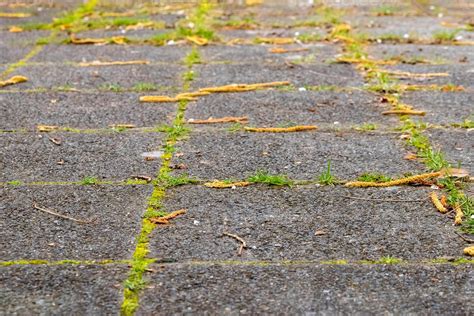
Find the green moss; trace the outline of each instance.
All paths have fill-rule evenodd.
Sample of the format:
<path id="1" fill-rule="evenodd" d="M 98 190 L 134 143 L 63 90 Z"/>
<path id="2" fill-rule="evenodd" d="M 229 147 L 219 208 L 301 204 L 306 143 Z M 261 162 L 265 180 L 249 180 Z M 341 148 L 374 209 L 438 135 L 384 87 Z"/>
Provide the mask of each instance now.
<path id="1" fill-rule="evenodd" d="M 165 187 L 167 188 L 184 185 L 187 184 L 192 184 L 199 183 L 199 180 L 191 178 L 186 175 L 172 176 L 167 175 L 167 176 L 162 178 L 162 179 L 165 183 Z"/>
<path id="2" fill-rule="evenodd" d="M 463 122 L 459 123 L 452 123 L 451 126 L 459 128 L 472 129 L 474 128 L 474 121 L 470 119 L 465 119 Z"/>
<path id="3" fill-rule="evenodd" d="M 99 180 L 96 178 L 91 176 L 87 176 L 83 178 L 80 183 L 82 185 L 95 185 L 99 183 Z"/>
<path id="4" fill-rule="evenodd" d="M 401 259 L 389 256 L 386 256 L 374 261 L 372 260 L 361 260 L 360 263 L 365 264 L 400 264 L 405 262 Z"/>
<path id="5" fill-rule="evenodd" d="M 195 76 L 195 74 L 193 70 L 189 70 L 184 73 L 182 77 L 185 82 L 189 82 L 194 80 Z"/>
<path id="6" fill-rule="evenodd" d="M 295 38 L 299 41 L 303 43 L 310 43 L 319 42 L 323 40 L 324 40 L 324 38 L 321 34 L 315 33 L 304 33 L 299 35 Z"/>
<path id="7" fill-rule="evenodd" d="M 319 262 L 322 264 L 333 265 L 344 265 L 348 264 L 348 261 L 343 259 L 339 259 L 341 260 L 328 260 Z"/>
<path id="8" fill-rule="evenodd" d="M 12 180 L 5 183 L 8 185 L 15 186 L 19 186 L 23 184 L 24 183 L 19 180 Z"/>
<path id="9" fill-rule="evenodd" d="M 357 178 L 358 181 L 369 182 L 373 182 L 380 183 L 387 182 L 392 180 L 392 178 L 384 175 L 380 173 L 364 173 Z"/>
<path id="10" fill-rule="evenodd" d="M 190 53 L 186 56 L 184 61 L 186 66 L 188 67 L 192 67 L 195 64 L 200 64 L 201 62 L 201 58 L 198 48 L 197 50 L 194 46 Z"/>
<path id="11" fill-rule="evenodd" d="M 259 171 L 258 171 L 253 175 L 247 178 L 247 181 L 253 183 L 261 183 L 269 185 L 278 186 L 291 186 L 293 185 L 293 181 L 289 179 L 286 175 L 273 175 L 265 171 L 261 170 Z"/>
<path id="12" fill-rule="evenodd" d="M 356 130 L 361 131 L 372 131 L 377 129 L 377 125 L 373 123 L 365 123 L 359 126 L 355 127 Z"/>
<path id="13" fill-rule="evenodd" d="M 124 91 L 124 90 L 119 84 L 113 83 L 104 83 L 100 85 L 99 90 L 105 91 L 120 92 Z"/>
<path id="14" fill-rule="evenodd" d="M 434 33 L 433 35 L 433 39 L 437 42 L 439 43 L 452 42 L 456 40 L 456 37 L 459 32 L 459 30 L 455 30 L 451 31 L 439 31 Z"/>

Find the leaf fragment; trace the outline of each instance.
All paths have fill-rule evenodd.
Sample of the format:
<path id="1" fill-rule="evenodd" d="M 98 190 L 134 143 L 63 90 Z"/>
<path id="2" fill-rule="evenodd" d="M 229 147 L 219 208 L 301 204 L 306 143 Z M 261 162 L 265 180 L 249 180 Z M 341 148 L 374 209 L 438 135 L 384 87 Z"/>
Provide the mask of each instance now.
<path id="1" fill-rule="evenodd" d="M 148 102 L 152 103 L 169 102 L 190 101 L 194 101 L 198 99 L 197 98 L 191 97 L 178 97 L 160 96 L 142 96 L 139 98 L 140 102 Z"/>
<path id="2" fill-rule="evenodd" d="M 463 220 L 464 214 L 459 203 L 456 203 L 454 207 L 455 215 L 454 224 L 457 225 L 461 225 Z"/>
<path id="3" fill-rule="evenodd" d="M 390 110 L 382 112 L 383 115 L 389 115 L 393 114 L 398 115 L 415 115 L 422 116 L 426 115 L 426 112 L 424 111 L 415 110 L 407 109 L 404 109 L 400 110 Z"/>
<path id="4" fill-rule="evenodd" d="M 269 38 L 261 37 L 257 37 L 255 41 L 259 43 L 269 44 L 280 45 L 291 44 L 295 42 L 295 39 L 293 38 L 275 37 Z"/>
<path id="5" fill-rule="evenodd" d="M 471 246 L 464 248 L 463 252 L 465 252 L 463 253 L 470 256 L 474 256 L 474 246 Z"/>
<path id="6" fill-rule="evenodd" d="M 10 26 L 9 28 L 9 32 L 13 33 L 17 33 L 25 31 L 24 30 L 23 28 L 16 26 Z"/>
<path id="7" fill-rule="evenodd" d="M 189 36 L 185 38 L 190 42 L 191 42 L 200 46 L 204 46 L 208 44 L 209 41 L 205 38 L 204 38 L 197 36 Z"/>
<path id="8" fill-rule="evenodd" d="M 37 125 L 37 130 L 40 132 L 49 132 L 54 131 L 59 129 L 59 126 L 49 125 Z"/>
<path id="9" fill-rule="evenodd" d="M 0 12 L 0 18 L 23 18 L 30 17 L 31 15 L 30 13 L 6 12 Z"/>
<path id="10" fill-rule="evenodd" d="M 281 54 L 285 53 L 296 52 L 309 51 L 309 48 L 299 48 L 287 49 L 279 47 L 276 47 L 269 49 L 269 52 L 272 53 Z"/>
<path id="11" fill-rule="evenodd" d="M 434 205 L 439 212 L 444 214 L 445 213 L 448 211 L 446 207 L 442 204 L 437 195 L 436 192 L 431 192 L 430 195 L 431 200 Z"/>

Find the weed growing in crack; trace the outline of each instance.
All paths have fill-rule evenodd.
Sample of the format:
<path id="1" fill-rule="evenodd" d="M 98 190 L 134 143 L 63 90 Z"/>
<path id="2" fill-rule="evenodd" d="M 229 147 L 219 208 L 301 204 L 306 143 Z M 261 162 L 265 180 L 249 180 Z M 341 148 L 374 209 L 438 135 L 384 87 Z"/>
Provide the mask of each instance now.
<path id="1" fill-rule="evenodd" d="M 459 30 L 454 30 L 452 31 L 440 31 L 436 32 L 433 34 L 433 38 L 437 43 L 452 42 L 456 40 L 456 37 L 459 32 Z"/>
<path id="2" fill-rule="evenodd" d="M 377 129 L 377 125 L 373 123 L 365 123 L 357 127 L 355 127 L 356 130 L 361 131 L 372 131 Z"/>
<path id="3" fill-rule="evenodd" d="M 85 176 L 80 182 L 81 185 L 94 185 L 98 183 L 99 182 L 97 178 L 95 177 L 89 176 Z"/>
<path id="4" fill-rule="evenodd" d="M 184 185 L 187 184 L 194 184 L 199 182 L 199 180 L 188 177 L 190 176 L 184 175 L 180 175 L 176 177 L 172 176 L 168 176 L 163 179 L 161 179 L 165 181 L 165 187 L 167 188 Z"/>
<path id="5" fill-rule="evenodd" d="M 327 169 L 319 176 L 318 181 L 320 184 L 325 185 L 332 185 L 335 183 L 336 179 L 331 173 L 331 163 L 329 160 L 327 164 Z"/>
<path id="6" fill-rule="evenodd" d="M 195 64 L 199 64 L 203 61 L 201 61 L 201 57 L 199 52 L 194 46 L 192 50 L 187 56 L 186 56 L 184 61 L 186 66 L 191 67 Z"/>
<path id="7" fill-rule="evenodd" d="M 156 85 L 153 83 L 139 82 L 141 83 L 137 83 L 132 87 L 133 91 L 138 92 L 155 91 L 158 89 Z"/>
<path id="8" fill-rule="evenodd" d="M 276 174 L 278 175 L 273 175 L 267 172 L 268 171 L 259 170 L 253 175 L 247 178 L 247 181 L 253 183 L 261 183 L 269 185 L 280 186 L 291 186 L 293 185 L 293 181 L 289 179 L 286 175 Z"/>
<path id="9" fill-rule="evenodd" d="M 23 184 L 21 181 L 17 180 L 12 180 L 5 183 L 8 185 L 15 186 L 19 186 Z"/>
<path id="10" fill-rule="evenodd" d="M 99 88 L 100 90 L 107 91 L 117 92 L 121 92 L 124 90 L 119 84 L 111 83 L 103 83 Z"/>

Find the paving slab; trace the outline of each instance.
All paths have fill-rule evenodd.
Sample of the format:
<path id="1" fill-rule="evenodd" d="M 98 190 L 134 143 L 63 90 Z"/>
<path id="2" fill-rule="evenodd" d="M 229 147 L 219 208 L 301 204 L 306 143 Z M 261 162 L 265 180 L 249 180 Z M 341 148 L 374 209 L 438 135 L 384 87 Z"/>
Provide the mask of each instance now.
<path id="1" fill-rule="evenodd" d="M 421 119 L 425 122 L 436 124 L 445 124 L 460 123 L 466 119 L 472 118 L 474 114 L 474 109 L 472 105 L 474 104 L 474 93 L 470 92 L 444 92 L 422 91 L 404 93 L 401 98 L 402 102 L 412 105 L 414 108 L 426 111 L 426 115 Z"/>
<path id="2" fill-rule="evenodd" d="M 474 88 L 474 65 L 453 64 L 449 65 L 404 65 L 388 66 L 387 69 L 405 72 L 416 73 L 447 73 L 448 76 L 433 77 L 425 78 L 405 78 L 398 80 L 402 83 L 417 84 L 431 84 L 446 85 L 451 84 L 464 87 L 466 89 L 470 90 Z"/>
<path id="3" fill-rule="evenodd" d="M 206 119 L 210 117 L 218 118 L 228 116 L 241 117 L 248 116 L 250 126 L 274 126 L 291 124 L 304 125 L 314 125 L 333 128 L 344 127 L 349 127 L 366 123 L 375 123 L 379 129 L 397 126 L 399 122 L 398 118 L 383 116 L 382 111 L 390 109 L 387 105 L 380 102 L 378 97 L 372 94 L 361 91 L 341 92 L 335 92 L 325 91 L 321 92 L 303 91 L 295 91 L 291 92 L 263 90 L 245 93 L 215 94 L 200 98 L 197 102 L 193 102 L 188 105 L 186 113 L 186 119 Z M 192 125 L 201 128 L 210 126 Z"/>
<path id="4" fill-rule="evenodd" d="M 36 259 L 53 260 L 73 259 L 80 260 L 129 259 L 132 255 L 135 248 L 135 237 L 139 233 L 141 224 L 140 218 L 146 209 L 147 201 L 152 191 L 152 186 L 94 186 L 64 185 L 62 186 L 36 186 L 4 187 L 0 188 L 1 201 L 0 206 L 0 215 L 3 228 L 1 229 L 0 256 L 2 260 Z M 94 220 L 94 222 L 83 224 L 51 215 L 36 209 L 32 206 L 35 202 L 39 207 L 53 210 L 64 215 L 83 220 Z"/>
<path id="5" fill-rule="evenodd" d="M 46 315 L 53 314 L 57 315 L 76 314 L 119 314 L 122 297 L 121 283 L 127 276 L 127 267 L 115 265 L 100 266 L 96 265 L 78 266 L 73 265 L 51 266 L 40 266 L 13 266 L 0 268 L 0 280 L 2 284 L 0 291 L 0 308 L 5 315 L 18 315 L 35 314 Z"/>
<path id="6" fill-rule="evenodd" d="M 471 265 L 451 266 L 423 265 L 409 266 L 354 266 L 350 265 L 342 266 L 315 265 L 311 266 L 240 266 L 216 265 L 194 266 L 185 265 L 171 268 L 165 267 L 149 277 L 154 287 L 145 291 L 138 315 L 151 315 L 165 311 L 172 314 L 192 313 L 197 314 L 224 314 L 229 315 L 252 314 L 292 314 L 315 315 L 354 314 L 439 314 L 462 315 L 471 314 L 474 309 L 472 300 L 474 276 Z"/>
<path id="7" fill-rule="evenodd" d="M 363 33 L 373 37 L 379 37 L 385 35 L 395 35 L 402 36 L 407 35 L 411 37 L 419 37 L 427 39 L 433 38 L 433 34 L 440 32 L 450 32 L 454 29 L 446 27 L 441 24 L 443 22 L 456 22 L 455 18 L 447 17 L 440 18 L 433 16 L 363 16 L 357 15 L 355 16 L 346 17 L 351 23 L 357 33 Z"/>
<path id="8" fill-rule="evenodd" d="M 170 191 L 165 202 L 165 208 L 170 211 L 185 208 L 188 213 L 173 220 L 173 226 L 160 226 L 153 232 L 150 243 L 151 257 L 168 258 L 179 261 L 240 260 L 347 260 L 354 261 L 367 259 L 374 260 L 389 256 L 409 260 L 420 260 L 451 256 L 462 256 L 463 241 L 457 236 L 451 220 L 438 213 L 428 198 L 429 190 L 420 188 L 352 189 L 340 187 L 319 187 L 271 188 L 260 186 L 222 190 L 211 189 L 199 186 L 189 186 Z M 239 258 L 237 253 L 239 242 L 223 235 L 224 232 L 235 234 L 246 240 L 248 247 Z M 388 202 L 366 201 L 348 198 L 348 195 L 367 199 L 414 200 L 419 202 Z"/>
<path id="9" fill-rule="evenodd" d="M 455 167 L 459 165 L 463 168 L 469 170 L 470 174 L 474 174 L 474 158 L 473 154 L 474 150 L 474 131 L 471 129 L 433 129 L 426 131 L 432 145 L 436 148 L 441 150 L 445 155 L 448 161 Z"/>
<path id="10" fill-rule="evenodd" d="M 417 45 L 411 44 L 401 45 L 380 44 L 368 46 L 369 54 L 377 59 L 383 59 L 402 56 L 408 59 L 414 59 L 421 58 L 426 59 L 432 62 L 455 64 L 463 64 L 467 66 L 474 64 L 474 52 L 471 46 L 460 46 L 438 45 Z"/>
<path id="11" fill-rule="evenodd" d="M 145 126 L 150 127 L 170 123 L 175 116 L 176 104 L 169 103 L 165 104 L 139 103 L 139 93 L 81 93 L 72 92 L 68 93 L 28 93 L 24 94 L 16 93 L 0 93 L 0 129 L 6 130 L 19 128 L 36 129 L 36 125 L 56 125 L 77 128 L 107 128 L 112 124 L 133 124 L 139 127 Z"/>
<path id="12" fill-rule="evenodd" d="M 262 63 L 257 65 L 252 63 L 240 64 L 214 64 L 200 65 L 196 66 L 194 71 L 197 73 L 197 78 L 192 82 L 192 86 L 198 88 L 231 84 L 236 83 L 253 83 L 279 81 L 288 81 L 298 87 L 309 85 L 326 85 L 349 86 L 354 87 L 363 85 L 363 79 L 355 70 L 351 65 L 339 64 L 324 65 L 320 64 L 289 65 L 283 62 Z"/>
<path id="13" fill-rule="evenodd" d="M 112 30 L 96 29 L 98 30 L 90 30 L 76 33 L 77 38 L 108 38 L 118 36 L 124 36 L 130 39 L 134 39 L 139 40 L 147 39 L 157 35 L 169 32 L 169 30 L 162 29 L 156 30 L 151 29 L 133 30 L 118 29 Z"/>
<path id="14" fill-rule="evenodd" d="M 146 60 L 152 63 L 181 63 L 184 57 L 188 54 L 191 49 L 190 47 L 164 46 L 158 47 L 150 46 L 124 45 L 104 45 L 100 46 L 94 45 L 46 45 L 40 53 L 30 61 L 34 62 L 91 62 L 96 60 L 105 61 L 119 61 L 142 60 Z"/>
<path id="15" fill-rule="evenodd" d="M 99 180 L 124 180 L 134 175 L 141 175 L 154 176 L 159 168 L 160 160 L 144 161 L 143 153 L 155 151 L 160 151 L 163 143 L 163 135 L 156 133 L 114 132 L 116 133 L 92 134 L 64 133 L 44 134 L 27 134 L 17 133 L 0 135 L 0 167 L 1 173 L 0 182 L 18 180 L 27 182 L 36 181 L 79 181 L 88 176 L 95 177 Z M 62 142 L 59 146 L 53 143 L 50 138 Z"/>
<path id="16" fill-rule="evenodd" d="M 269 133 L 225 132 L 216 133 L 195 131 L 188 141 L 179 144 L 177 150 L 181 155 L 173 159 L 173 163 L 186 165 L 184 172 L 202 179 L 219 179 L 230 178 L 241 179 L 253 174 L 258 170 L 265 170 L 271 173 L 282 173 L 298 179 L 312 179 L 319 176 L 323 172 L 327 170 L 327 162 L 331 161 L 331 173 L 337 177 L 344 179 L 353 179 L 365 172 L 379 172 L 393 176 L 400 176 L 407 172 L 418 173 L 424 171 L 424 166 L 420 163 L 403 159 L 406 150 L 396 134 L 342 133 L 309 132 L 273 134 Z"/>
<path id="17" fill-rule="evenodd" d="M 222 62 L 245 63 L 260 63 L 266 61 L 281 61 L 298 62 L 306 61 L 310 63 L 326 63 L 334 59 L 336 55 L 340 53 L 340 48 L 335 45 L 331 45 L 324 43 L 318 44 L 285 45 L 285 49 L 306 49 L 306 51 L 283 53 L 271 53 L 270 50 L 275 47 L 271 45 L 246 45 L 224 46 L 204 46 L 199 50 L 203 60 L 206 62 Z"/>
<path id="18" fill-rule="evenodd" d="M 244 30 L 219 30 L 216 34 L 224 40 L 228 41 L 239 38 L 247 39 L 251 39 L 259 37 L 265 38 L 266 37 L 288 37 L 295 38 L 299 35 L 303 34 L 312 35 L 322 39 L 326 37 L 329 31 L 321 28 L 292 28 L 290 29 L 280 28 L 270 29 L 266 29 Z"/>
<path id="19" fill-rule="evenodd" d="M 28 77 L 29 81 L 24 83 L 7 87 L 4 89 L 28 89 L 43 88 L 50 89 L 64 87 L 79 89 L 106 89 L 110 86 L 125 89 L 132 89 L 137 83 L 151 83 L 158 87 L 165 89 L 167 87 L 181 87 L 181 74 L 184 68 L 178 65 L 134 65 L 79 67 L 79 66 L 59 64 L 60 65 L 31 65 L 23 67 L 13 72 L 12 75 L 20 75 Z"/>
<path id="20" fill-rule="evenodd" d="M 35 45 L 38 39 L 47 37 L 52 33 L 49 31 L 27 31 L 19 33 L 12 33 L 4 30 L 0 30 L 0 46 L 4 50 L 11 48 L 16 48 L 14 47 L 23 48 Z M 24 56 L 18 56 L 17 60 L 19 60 Z"/>
<path id="21" fill-rule="evenodd" d="M 53 18 L 61 16 L 63 10 L 59 9 L 51 8 L 39 7 L 31 8 L 17 8 L 14 10 L 10 10 L 10 13 L 24 13 L 31 14 L 31 16 L 23 18 L 8 18 L 2 17 L 0 20 L 0 28 L 8 30 L 9 27 L 13 25 L 17 26 L 36 24 L 48 23 L 52 22 Z"/>
<path id="22" fill-rule="evenodd" d="M 0 44 L 0 64 L 4 64 L 15 63 L 19 61 L 22 57 L 27 55 L 34 47 L 34 45 L 26 45 L 18 47 L 7 45 Z"/>

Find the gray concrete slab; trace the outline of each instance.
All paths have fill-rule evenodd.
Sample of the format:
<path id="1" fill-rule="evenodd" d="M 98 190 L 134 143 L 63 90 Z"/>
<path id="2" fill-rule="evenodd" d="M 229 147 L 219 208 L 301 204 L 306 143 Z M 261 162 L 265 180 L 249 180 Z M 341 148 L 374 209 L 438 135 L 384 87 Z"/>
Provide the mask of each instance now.
<path id="1" fill-rule="evenodd" d="M 170 103 L 165 104 L 139 103 L 139 93 L 81 93 L 71 92 L 69 93 L 32 93 L 20 95 L 19 93 L 0 93 L 0 129 L 4 130 L 21 128 L 36 129 L 36 125 L 56 125 L 77 128 L 107 128 L 113 124 L 133 124 L 139 127 L 145 126 L 150 127 L 170 123 L 175 116 L 176 104 Z"/>
<path id="2" fill-rule="evenodd" d="M 127 267 L 115 265 L 100 266 L 96 265 L 82 266 L 64 265 L 62 266 L 13 266 L 0 268 L 0 280 L 3 285 L 0 291 L 0 307 L 3 314 L 14 315 L 39 314 L 43 315 L 50 314 L 119 314 L 122 297 L 120 284 L 127 276 Z"/>
<path id="3" fill-rule="evenodd" d="M 28 54 L 34 47 L 34 45 L 27 45 L 19 47 L 18 47 L 7 45 L 0 44 L 0 64 L 4 64 L 15 63 Z"/>
<path id="4" fill-rule="evenodd" d="M 177 65 L 134 65 L 81 67 L 70 65 L 31 65 L 23 67 L 13 72 L 12 75 L 20 75 L 28 77 L 29 81 L 21 84 L 4 88 L 7 89 L 24 89 L 45 88 L 50 89 L 64 87 L 79 89 L 101 89 L 105 90 L 112 86 L 117 89 L 130 89 L 138 83 L 151 83 L 158 87 L 165 89 L 167 87 L 181 87 L 181 74 L 184 68 Z"/>
<path id="5" fill-rule="evenodd" d="M 415 45 L 413 44 L 399 45 L 381 44 L 379 45 L 374 45 L 368 46 L 369 54 L 377 59 L 383 59 L 402 56 L 403 57 L 414 60 L 419 59 L 425 59 L 432 62 L 455 64 L 463 64 L 467 66 L 474 64 L 474 53 L 472 47 L 468 46 L 431 45 Z"/>
<path id="6" fill-rule="evenodd" d="M 26 48 L 36 44 L 37 40 L 41 38 L 44 38 L 49 36 L 51 32 L 49 31 L 27 31 L 19 33 L 12 33 L 4 30 L 0 30 L 0 46 L 4 50 L 17 47 L 20 48 Z M 24 56 L 18 56 L 17 60 L 19 60 Z"/>
<path id="7" fill-rule="evenodd" d="M 399 65 L 386 67 L 387 69 L 405 72 L 416 73 L 447 73 L 448 76 L 421 78 L 403 78 L 399 80 L 401 83 L 420 84 L 431 84 L 446 85 L 451 84 L 464 87 L 465 89 L 472 90 L 474 87 L 474 65 L 470 64 L 467 65 L 459 64 L 453 65 Z"/>
<path id="8" fill-rule="evenodd" d="M 316 36 L 322 39 L 328 34 L 327 30 L 320 28 L 293 28 L 289 29 L 281 28 L 277 28 L 273 29 L 266 29 L 244 30 L 219 30 L 217 33 L 218 36 L 224 40 L 227 41 L 238 38 L 249 39 L 253 39 L 259 37 L 287 37 L 296 38 L 298 35 L 305 34 Z"/>
<path id="9" fill-rule="evenodd" d="M 297 87 L 301 87 L 307 85 L 325 85 L 352 86 L 363 86 L 363 79 L 351 65 L 341 64 L 322 65 L 318 64 L 289 65 L 283 62 L 263 63 L 257 65 L 252 63 L 240 64 L 219 64 L 199 65 L 195 67 L 197 78 L 192 82 L 192 86 L 198 88 L 231 84 L 236 83 L 253 83 L 279 81 L 288 81 Z"/>
<path id="10" fill-rule="evenodd" d="M 189 104 L 186 113 L 186 119 L 206 119 L 210 117 L 218 118 L 227 116 L 248 117 L 250 126 L 277 126 L 291 123 L 299 125 L 316 125 L 321 128 L 328 127 L 332 128 L 345 127 L 350 127 L 367 123 L 375 123 L 379 129 L 392 128 L 399 124 L 399 118 L 383 116 L 382 112 L 389 109 L 389 106 L 380 102 L 378 97 L 372 94 L 360 91 L 346 92 L 329 92 L 295 91 L 291 92 L 262 90 L 253 92 L 243 93 L 215 94 L 201 98 L 197 101 Z M 203 128 L 211 125 L 192 125 L 195 127 Z"/>
<path id="11" fill-rule="evenodd" d="M 165 208 L 170 211 L 185 208 L 188 213 L 173 220 L 173 225 L 158 227 L 152 234 L 150 245 L 152 257 L 173 259 L 179 262 L 194 260 L 200 261 L 215 260 L 347 260 L 377 260 L 383 257 L 392 257 L 410 260 L 420 260 L 451 256 L 462 256 L 463 241 L 457 236 L 451 220 L 440 214 L 433 206 L 428 197 L 429 190 L 417 188 L 353 189 L 338 187 L 321 187 L 271 188 L 260 186 L 222 190 L 192 186 L 172 190 L 165 201 Z M 235 234 L 243 238 L 248 246 L 240 258 L 237 253 L 239 242 L 222 234 L 225 232 Z M 367 199 L 414 200 L 422 202 L 382 202 L 351 199 L 346 196 L 353 196 Z M 316 231 L 322 231 L 324 235 L 316 235 Z"/>
<path id="12" fill-rule="evenodd" d="M 393 176 L 400 176 L 408 172 L 418 173 L 424 171 L 424 166 L 420 163 L 402 159 L 407 152 L 402 142 L 398 139 L 398 135 L 390 135 L 351 133 L 331 133 L 314 131 L 309 132 L 274 134 L 269 133 L 227 132 L 214 133 L 210 132 L 194 132 L 188 141 L 179 144 L 176 151 L 183 154 L 173 159 L 173 163 L 184 164 L 188 167 L 185 172 L 202 179 L 245 178 L 259 170 L 265 170 L 271 173 L 282 173 L 298 179 L 313 179 L 326 170 L 328 161 L 331 161 L 331 173 L 341 179 L 351 179 L 367 172 L 380 172 Z"/>
<path id="13" fill-rule="evenodd" d="M 463 315 L 472 313 L 474 309 L 472 301 L 473 274 L 471 265 L 453 266 L 437 266 L 427 265 L 405 266 L 332 266 L 319 265 L 301 266 L 231 266 L 225 265 L 185 266 L 174 268 L 164 267 L 150 277 L 155 288 L 145 290 L 142 301 L 147 303 L 141 305 L 138 315 L 151 315 L 165 311 L 172 314 L 197 313 L 224 314 L 234 315 L 243 314 L 320 314 L 325 315 L 346 314 L 442 314 Z"/>
<path id="14" fill-rule="evenodd" d="M 190 47 L 164 46 L 158 47 L 150 46 L 124 45 L 126 46 L 114 45 L 104 45 L 100 46 L 94 45 L 48 45 L 35 57 L 30 61 L 37 62 L 89 62 L 97 60 L 104 61 L 119 61 L 142 60 L 146 60 L 152 63 L 180 63 L 190 50 Z"/>
<path id="15" fill-rule="evenodd" d="M 1 153 L 0 157 L 1 182 L 16 180 L 28 182 L 33 181 L 79 181 L 88 176 L 95 177 L 99 180 L 124 180 L 133 175 L 142 174 L 154 177 L 160 166 L 160 160 L 146 161 L 141 153 L 161 150 L 163 142 L 163 135 L 156 133 L 117 133 L 106 134 L 88 134 L 66 133 L 42 134 L 0 134 Z M 49 139 L 50 137 L 61 141 L 61 145 L 56 145 Z"/>
<path id="16" fill-rule="evenodd" d="M 330 45 L 326 43 L 321 44 L 301 45 L 285 45 L 284 49 L 306 49 L 307 51 L 292 52 L 286 53 L 273 53 L 269 51 L 275 46 L 271 45 L 257 45 L 211 46 L 205 46 L 199 49 L 203 60 L 206 62 L 224 62 L 247 63 L 259 63 L 267 61 L 278 61 L 299 62 L 307 61 L 309 63 L 319 64 L 328 62 L 336 58 L 334 56 L 340 53 L 340 48 L 334 45 Z"/>
<path id="17" fill-rule="evenodd" d="M 448 161 L 455 167 L 461 166 L 463 168 L 468 170 L 470 174 L 474 174 L 474 158 L 473 154 L 474 150 L 474 132 L 472 129 L 468 130 L 464 129 L 432 129 L 425 132 L 429 137 L 431 144 L 437 149 L 441 150 L 445 155 Z"/>
<path id="18" fill-rule="evenodd" d="M 474 100 L 474 93 L 470 92 L 450 92 L 416 91 L 418 92 L 408 92 L 403 94 L 401 100 L 419 110 L 424 110 L 427 114 L 421 119 L 425 122 L 436 124 L 443 124 L 460 123 L 474 115 L 474 110 L 473 106 Z"/>
<path id="19" fill-rule="evenodd" d="M 0 259 L 5 260 L 34 259 L 53 260 L 73 259 L 80 260 L 129 259 L 132 255 L 135 248 L 135 237 L 139 233 L 141 225 L 140 218 L 146 209 L 147 199 L 151 194 L 152 186 L 92 186 L 63 186 L 36 186 L 6 187 L 0 188 L 1 201 L 0 205 L 2 226 L 0 248 Z M 51 209 L 60 214 L 83 220 L 96 220 L 92 223 L 83 224 L 48 214 L 34 208 L 33 203 L 42 208 Z"/>

